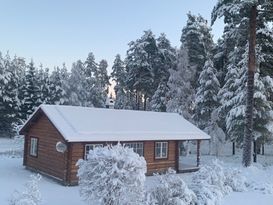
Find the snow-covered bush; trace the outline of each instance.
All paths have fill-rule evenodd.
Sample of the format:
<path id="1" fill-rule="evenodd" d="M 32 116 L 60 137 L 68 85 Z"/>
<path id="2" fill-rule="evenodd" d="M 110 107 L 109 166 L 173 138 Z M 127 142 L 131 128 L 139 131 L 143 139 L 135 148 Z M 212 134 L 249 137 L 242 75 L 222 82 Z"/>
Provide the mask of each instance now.
<path id="1" fill-rule="evenodd" d="M 104 205 L 124 205 L 141 204 L 144 197 L 144 187 L 146 168 L 146 160 L 133 151 L 133 149 L 119 145 L 114 146 L 100 147 L 90 150 L 87 160 L 80 160 L 76 163 L 79 168 L 78 172 L 80 192 L 81 197 L 89 204 L 94 201 L 98 201 Z"/>
<path id="2" fill-rule="evenodd" d="M 231 191 L 229 187 L 225 186 L 225 176 L 224 171 L 222 166 L 221 166 L 219 161 L 215 160 L 210 166 L 205 166 L 201 167 L 199 171 L 194 174 L 192 179 L 192 183 L 190 187 L 196 195 L 197 197 L 197 204 L 199 205 L 203 204 L 212 205 L 219 204 L 221 199 L 223 196 Z"/>
<path id="3" fill-rule="evenodd" d="M 15 191 L 12 196 L 9 202 L 9 205 L 37 205 L 41 204 L 42 198 L 41 199 L 41 194 L 39 190 L 38 183 L 41 179 L 41 175 L 37 174 L 38 175 L 31 175 L 30 177 L 31 179 L 25 184 L 25 188 L 27 188 L 22 192 Z"/>
<path id="4" fill-rule="evenodd" d="M 194 183 L 190 185 L 191 190 L 195 193 L 197 200 L 196 204 L 199 205 L 218 205 L 223 197 L 223 195 L 216 185 L 210 185 L 206 183 L 202 183 L 202 181 L 199 182 L 201 183 Z"/>
<path id="5" fill-rule="evenodd" d="M 152 205 L 194 205 L 196 201 L 196 197 L 194 193 L 189 189 L 184 181 L 177 175 L 176 175 L 174 170 L 169 169 L 167 173 L 163 175 L 157 175 L 158 181 L 157 179 L 158 184 L 148 193 L 147 202 L 148 200 L 147 204 Z"/>
<path id="6" fill-rule="evenodd" d="M 197 197 L 198 204 L 203 204 L 212 205 L 219 204 L 222 198 L 229 193 L 233 191 L 239 192 L 246 190 L 246 178 L 242 175 L 240 170 L 232 168 L 224 168 L 223 163 L 218 160 L 214 160 L 211 165 L 201 167 L 199 171 L 194 174 L 192 179 L 192 183 L 190 187 L 193 190 Z"/>
<path id="7" fill-rule="evenodd" d="M 230 187 L 233 191 L 237 192 L 241 192 L 246 191 L 247 187 L 247 182 L 246 178 L 242 175 L 241 170 L 234 168 L 229 168 L 225 170 L 225 175 L 226 179 L 225 180 L 225 184 Z"/>

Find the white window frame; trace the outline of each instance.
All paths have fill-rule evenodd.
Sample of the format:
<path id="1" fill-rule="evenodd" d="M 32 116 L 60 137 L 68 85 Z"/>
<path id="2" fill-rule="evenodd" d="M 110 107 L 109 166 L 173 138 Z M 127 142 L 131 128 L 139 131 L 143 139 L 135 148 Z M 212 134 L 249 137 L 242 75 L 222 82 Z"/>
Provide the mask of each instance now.
<path id="1" fill-rule="evenodd" d="M 34 137 L 30 137 L 30 155 L 36 157 L 38 156 L 38 138 Z"/>
<path id="2" fill-rule="evenodd" d="M 103 144 L 85 144 L 85 148 L 84 157 L 85 161 L 87 159 L 87 155 L 88 155 L 90 150 L 92 150 L 97 147 L 103 147 Z"/>
<path id="3" fill-rule="evenodd" d="M 126 147 L 133 148 L 133 151 L 141 156 L 144 156 L 144 143 L 142 142 L 127 142 L 129 143 L 124 143 L 125 148 Z"/>
<path id="4" fill-rule="evenodd" d="M 155 159 L 164 159 L 168 158 L 168 142 L 164 141 L 165 142 L 155 142 Z M 163 149 L 166 148 L 166 155 L 163 155 Z M 159 150 L 159 155 L 157 155 L 158 152 L 157 151 Z"/>

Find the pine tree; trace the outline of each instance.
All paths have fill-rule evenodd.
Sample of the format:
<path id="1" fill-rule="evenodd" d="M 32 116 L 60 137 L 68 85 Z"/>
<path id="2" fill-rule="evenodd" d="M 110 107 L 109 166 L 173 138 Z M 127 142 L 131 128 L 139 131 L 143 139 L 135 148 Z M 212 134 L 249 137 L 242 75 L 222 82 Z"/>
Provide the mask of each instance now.
<path id="1" fill-rule="evenodd" d="M 147 30 L 149 31 L 144 31 L 144 35 L 139 39 L 136 40 L 129 43 L 129 50 L 127 51 L 126 64 L 126 70 L 128 71 L 128 75 L 126 83 L 131 92 L 135 92 L 136 97 L 137 101 L 136 109 L 140 109 L 140 104 L 142 103 L 142 99 L 144 99 L 144 110 L 146 110 L 146 104 L 149 99 L 152 95 L 157 87 L 154 83 L 154 72 L 156 63 L 155 61 L 158 55 L 158 50 L 155 37 L 152 32 L 153 31 Z"/>
<path id="2" fill-rule="evenodd" d="M 37 76 L 38 80 L 39 94 L 39 99 L 40 103 L 42 103 L 46 104 L 50 103 L 50 84 L 49 73 L 49 69 L 47 68 L 44 69 L 42 65 L 41 65 Z"/>
<path id="3" fill-rule="evenodd" d="M 70 89 L 69 86 L 69 81 L 70 73 L 68 73 L 65 63 L 63 63 L 63 65 L 60 71 L 61 82 L 61 86 L 63 90 L 63 96 L 62 94 L 63 99 L 63 103 L 61 104 L 68 104 L 69 100 L 69 95 L 68 97 L 69 89 Z"/>
<path id="4" fill-rule="evenodd" d="M 194 116 L 194 120 L 200 129 L 204 129 L 208 126 L 211 119 L 211 115 L 214 109 L 215 110 L 219 105 L 219 100 L 217 95 L 220 88 L 220 84 L 216 76 L 216 70 L 213 65 L 213 63 L 211 60 L 207 60 L 203 68 L 203 70 L 200 74 L 198 82 L 199 82 L 199 86 L 197 89 L 195 104 Z"/>
<path id="5" fill-rule="evenodd" d="M 25 84 L 23 89 L 22 90 L 24 98 L 20 109 L 21 111 L 22 119 L 26 119 L 28 116 L 32 114 L 36 107 L 38 107 L 40 103 L 39 100 L 39 91 L 37 75 L 37 69 L 35 68 L 33 60 L 31 60 L 31 61 L 27 67 L 26 73 Z"/>
<path id="6" fill-rule="evenodd" d="M 160 83 L 157 89 L 152 97 L 150 104 L 151 104 L 151 110 L 153 111 L 162 112 L 166 112 L 166 106 L 167 102 L 166 95 L 168 91 L 167 87 L 165 83 Z"/>
<path id="7" fill-rule="evenodd" d="M 114 86 L 115 94 L 115 103 L 114 108 L 117 109 L 123 109 L 128 108 L 128 100 L 126 93 L 126 72 L 124 63 L 121 59 L 120 55 L 118 54 L 115 59 L 113 64 L 112 69 L 111 77 L 115 83 L 115 88 Z"/>
<path id="8" fill-rule="evenodd" d="M 12 124 L 12 115 L 11 117 L 12 109 L 12 97 L 9 92 L 11 90 L 5 90 L 10 87 L 10 83 L 12 78 L 12 73 L 7 71 L 10 70 L 10 59 L 8 55 L 4 58 L 3 58 L 1 52 L 0 54 L 0 126 L 0 136 L 4 136 L 5 137 L 10 136 L 12 129 L 11 122 Z"/>
<path id="9" fill-rule="evenodd" d="M 65 103 L 64 94 L 65 92 L 62 87 L 61 76 L 60 68 L 58 67 L 56 67 L 52 73 L 50 77 L 50 81 L 49 90 L 50 90 L 49 95 L 50 96 L 49 100 L 50 104 L 63 104 Z"/>
<path id="10" fill-rule="evenodd" d="M 89 53 L 87 60 L 85 62 L 85 83 L 84 85 L 86 89 L 87 93 L 87 106 L 101 107 L 105 107 L 105 103 L 108 91 L 109 79 L 109 78 L 107 74 L 107 69 L 108 65 L 106 60 L 102 60 L 99 64 L 99 65 L 95 62 L 95 58 L 93 54 L 94 53 Z"/>
<path id="11" fill-rule="evenodd" d="M 237 43 L 240 48 L 247 43 L 244 42 L 249 42 L 249 53 L 248 70 L 247 77 L 248 75 L 247 90 L 246 120 L 245 125 L 245 136 L 243 158 L 243 162 L 244 166 L 249 166 L 251 162 L 251 145 L 253 130 L 253 111 L 254 99 L 253 101 L 254 87 L 255 83 L 254 82 L 255 78 L 256 60 L 255 52 L 256 48 L 256 39 L 259 39 L 257 32 L 263 25 L 272 20 L 272 15 L 269 11 L 273 9 L 273 5 L 272 1 L 267 0 L 263 1 L 240 1 L 233 0 L 229 1 L 219 1 L 214 8 L 212 14 L 212 23 L 218 18 L 224 16 L 224 21 L 227 23 L 233 22 L 235 30 L 232 32 L 235 34 L 241 33 L 241 35 L 235 37 L 238 41 Z M 241 31 L 242 31 L 241 26 L 245 22 L 249 22 L 245 27 L 250 32 L 245 32 L 245 35 L 249 33 L 249 38 L 243 35 Z M 261 67 L 261 72 L 264 73 L 264 68 Z M 244 38 L 237 38 L 242 37 Z"/>
<path id="12" fill-rule="evenodd" d="M 72 64 L 71 74 L 68 83 L 69 81 L 69 90 L 68 94 L 69 98 L 69 103 L 67 104 L 73 105 L 84 106 L 88 106 L 87 101 L 87 92 L 88 92 L 85 88 L 85 84 L 86 78 L 85 73 L 85 69 L 83 64 L 82 61 L 78 60 L 77 62 Z"/>
<path id="13" fill-rule="evenodd" d="M 177 59 L 177 66 L 170 70 L 170 76 L 168 80 L 168 84 L 169 90 L 167 96 L 168 100 L 167 105 L 167 112 L 176 112 L 183 115 L 186 119 L 190 120 L 192 116 L 193 106 L 194 94 L 194 90 L 190 82 L 190 79 L 195 75 L 195 71 L 190 65 L 189 67 L 187 49 L 186 49 L 182 47 L 179 52 Z"/>
<path id="14" fill-rule="evenodd" d="M 211 29 L 207 24 L 207 20 L 206 20 L 201 16 L 200 15 L 196 16 L 190 13 L 188 13 L 188 18 L 186 26 L 184 27 L 182 31 L 182 35 L 180 40 L 183 46 L 183 47 L 187 48 L 188 52 L 189 60 L 189 65 L 194 71 L 195 69 L 195 75 L 193 79 L 191 79 L 191 82 L 194 88 L 197 88 L 198 84 L 198 79 L 203 67 L 205 62 L 210 55 L 211 55 L 213 46 L 213 42 L 211 33 Z"/>

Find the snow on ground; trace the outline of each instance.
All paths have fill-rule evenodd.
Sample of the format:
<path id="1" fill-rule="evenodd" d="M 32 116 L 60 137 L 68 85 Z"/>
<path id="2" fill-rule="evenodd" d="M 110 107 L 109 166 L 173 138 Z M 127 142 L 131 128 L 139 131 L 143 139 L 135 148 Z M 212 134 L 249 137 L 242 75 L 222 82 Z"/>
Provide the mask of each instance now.
<path id="1" fill-rule="evenodd" d="M 220 160 L 224 161 L 226 167 L 236 167 L 242 170 L 244 175 L 248 180 L 248 191 L 244 192 L 235 192 L 231 193 L 222 200 L 222 205 L 235 205 L 239 204 L 258 205 L 256 204 L 263 205 L 273 204 L 273 155 L 259 156 L 258 159 L 262 164 L 256 164 L 248 168 L 241 167 L 241 152 L 237 156 L 225 156 L 220 157 Z M 15 158 L 13 154 L 9 155 L 6 153 L 12 153 L 12 149 L 17 149 L 18 145 L 14 144 L 12 140 L 8 139 L 0 139 L 0 180 L 1 184 L 0 193 L 0 205 L 8 205 L 8 200 L 15 189 L 16 190 L 20 191 L 24 190 L 24 185 L 29 179 L 31 172 L 25 169 L 22 165 L 22 158 L 19 156 Z M 66 187 L 61 185 L 50 179 L 43 177 L 40 183 L 40 189 L 43 199 L 43 205 L 59 204 L 74 205 L 84 205 L 85 203 L 81 199 L 79 195 L 79 189 L 77 186 L 71 187 Z M 157 183 L 155 177 L 147 177 L 146 187 L 149 189 Z M 179 174 L 186 183 L 190 183 L 192 174 L 186 173 L 188 174 Z M 214 157 L 209 156 L 202 156 L 201 161 L 202 164 L 208 164 Z"/>

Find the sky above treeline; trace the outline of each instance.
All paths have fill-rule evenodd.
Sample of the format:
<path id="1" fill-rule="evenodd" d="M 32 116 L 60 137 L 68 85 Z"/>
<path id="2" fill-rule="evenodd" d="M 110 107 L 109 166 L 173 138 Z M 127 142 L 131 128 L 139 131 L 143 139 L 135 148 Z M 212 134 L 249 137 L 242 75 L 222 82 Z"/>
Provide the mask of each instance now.
<path id="1" fill-rule="evenodd" d="M 52 68 L 55 66 L 61 66 L 64 61 L 69 69 L 72 63 L 79 59 L 85 60 L 89 52 L 93 52 L 98 63 L 102 58 L 108 61 L 109 66 L 112 65 L 115 55 L 119 53 L 123 57 L 125 57 L 129 42 L 142 36 L 144 30 L 151 29 L 157 37 L 163 31 L 171 42 L 173 46 L 179 47 L 182 28 L 186 25 L 187 18 L 186 14 L 190 11 L 194 14 L 200 14 L 210 21 L 211 12 L 217 0 L 142 0 L 46 0 L 42 1 L 34 0 L 0 0 L 1 6 L 0 18 L 1 20 L 0 51 L 5 54 L 8 50 L 11 56 L 15 55 L 25 57 L 28 63 L 32 57 L 37 66 L 41 63 L 46 67 Z M 223 24 L 219 19 L 213 27 L 213 32 L 215 40 L 221 36 Z"/>

